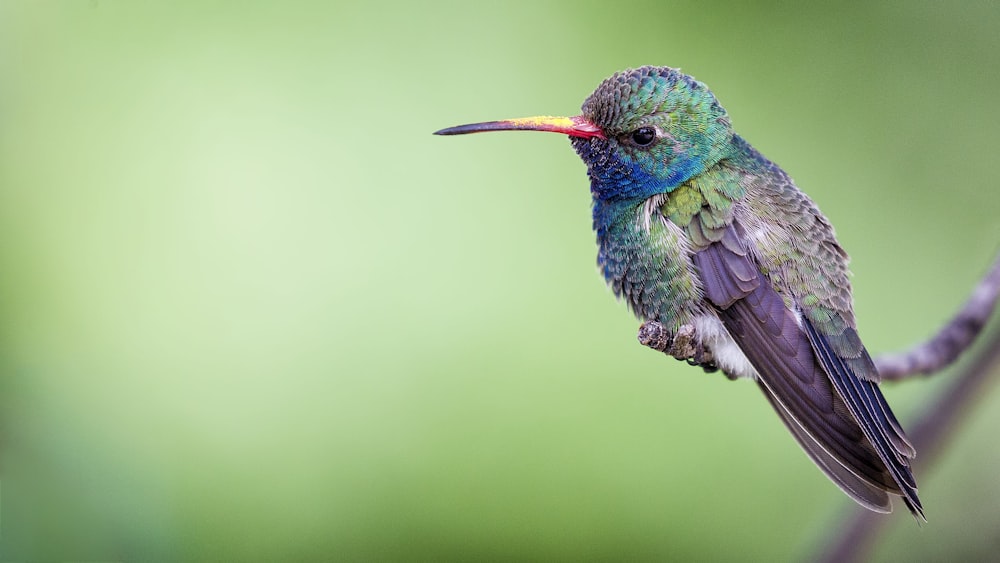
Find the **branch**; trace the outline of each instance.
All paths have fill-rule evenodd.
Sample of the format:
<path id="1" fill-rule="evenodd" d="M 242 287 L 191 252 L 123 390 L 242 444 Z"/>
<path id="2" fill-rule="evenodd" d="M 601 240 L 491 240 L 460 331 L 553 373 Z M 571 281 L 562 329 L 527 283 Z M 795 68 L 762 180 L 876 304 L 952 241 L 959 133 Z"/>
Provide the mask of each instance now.
<path id="1" fill-rule="evenodd" d="M 876 365 L 883 381 L 904 379 L 917 374 L 929 375 L 940 371 L 955 360 L 964 350 L 968 348 L 986 324 L 995 308 L 1000 290 L 1000 256 L 998 256 L 989 272 L 980 282 L 961 310 L 934 337 L 904 353 L 885 355 L 876 359 Z"/>
<path id="2" fill-rule="evenodd" d="M 1000 254 L 991 268 L 975 289 L 963 307 L 935 336 L 904 353 L 882 356 L 874 360 L 883 381 L 899 381 L 919 374 L 928 375 L 938 372 L 955 361 L 961 353 L 969 347 L 982 330 L 995 309 L 1000 293 Z M 711 351 L 699 344 L 694 326 L 686 325 L 679 328 L 676 334 L 671 334 L 668 328 L 656 321 L 648 321 L 639 327 L 638 339 L 643 345 L 694 365 L 700 365 L 707 371 L 716 371 Z"/>

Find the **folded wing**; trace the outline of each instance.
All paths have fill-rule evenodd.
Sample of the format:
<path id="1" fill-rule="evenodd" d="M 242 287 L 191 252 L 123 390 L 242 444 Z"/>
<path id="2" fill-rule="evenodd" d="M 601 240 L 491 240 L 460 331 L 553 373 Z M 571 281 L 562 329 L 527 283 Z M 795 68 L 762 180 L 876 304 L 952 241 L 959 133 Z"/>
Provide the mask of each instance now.
<path id="1" fill-rule="evenodd" d="M 742 246 L 735 225 L 728 227 L 721 239 L 694 253 L 694 262 L 699 272 L 705 295 L 734 340 L 758 372 L 760 387 L 785 424 L 809 456 L 842 490 L 861 504 L 873 510 L 887 512 L 892 510 L 887 493 L 901 496 L 913 515 L 924 517 L 908 461 L 914 454 L 878 388 L 873 382 L 858 376 L 852 369 L 860 361 L 858 357 L 841 358 L 831 344 L 828 337 L 815 329 L 811 321 L 789 307 Z"/>

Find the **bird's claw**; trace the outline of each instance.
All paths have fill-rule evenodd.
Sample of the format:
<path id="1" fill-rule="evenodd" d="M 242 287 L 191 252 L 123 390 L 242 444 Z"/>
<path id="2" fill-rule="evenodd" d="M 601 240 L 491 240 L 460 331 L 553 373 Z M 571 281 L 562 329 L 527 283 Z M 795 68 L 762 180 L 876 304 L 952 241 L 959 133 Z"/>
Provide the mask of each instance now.
<path id="1" fill-rule="evenodd" d="M 640 327 L 638 333 L 638 340 L 643 345 L 664 353 L 676 359 L 685 361 L 691 365 L 702 367 L 707 373 L 713 373 L 720 369 L 715 365 L 713 353 L 700 342 L 696 335 L 695 327 L 691 325 L 681 325 L 675 333 L 671 333 L 665 326 L 656 321 L 646 321 Z"/>

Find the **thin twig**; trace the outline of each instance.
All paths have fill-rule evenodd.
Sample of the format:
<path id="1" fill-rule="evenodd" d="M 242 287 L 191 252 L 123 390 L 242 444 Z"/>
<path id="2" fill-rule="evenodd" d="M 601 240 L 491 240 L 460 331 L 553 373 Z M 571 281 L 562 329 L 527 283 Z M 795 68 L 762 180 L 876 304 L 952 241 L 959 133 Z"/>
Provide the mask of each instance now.
<path id="1" fill-rule="evenodd" d="M 934 337 L 904 353 L 885 355 L 876 359 L 876 365 L 883 381 L 904 379 L 917 374 L 929 375 L 940 371 L 955 360 L 964 350 L 968 348 L 985 325 L 995 308 L 1000 290 L 1000 256 L 998 256 L 989 272 L 980 282 L 963 307 Z"/>

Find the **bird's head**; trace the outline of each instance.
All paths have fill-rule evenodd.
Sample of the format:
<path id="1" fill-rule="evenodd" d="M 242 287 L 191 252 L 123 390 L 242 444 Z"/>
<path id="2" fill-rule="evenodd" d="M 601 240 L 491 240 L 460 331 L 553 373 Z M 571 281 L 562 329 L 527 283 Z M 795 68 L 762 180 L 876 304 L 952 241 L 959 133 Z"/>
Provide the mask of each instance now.
<path id="1" fill-rule="evenodd" d="M 448 135 L 501 130 L 529 130 L 557 132 L 569 135 L 575 149 L 588 166 L 594 196 L 603 199 L 623 199 L 644 198 L 657 193 L 668 192 L 726 156 L 733 134 L 727 114 L 706 86 L 675 69 L 649 66 L 619 72 L 606 79 L 584 102 L 581 115 L 573 117 L 534 117 L 473 124 L 441 130 L 437 134 Z"/>

